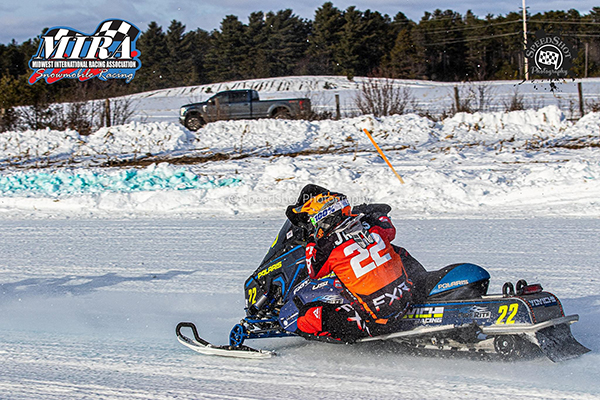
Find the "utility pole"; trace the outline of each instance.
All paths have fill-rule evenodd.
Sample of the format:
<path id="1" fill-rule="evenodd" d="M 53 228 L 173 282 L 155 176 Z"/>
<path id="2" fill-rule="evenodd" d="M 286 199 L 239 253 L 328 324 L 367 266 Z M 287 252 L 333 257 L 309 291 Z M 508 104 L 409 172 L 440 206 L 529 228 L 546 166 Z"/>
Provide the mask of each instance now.
<path id="1" fill-rule="evenodd" d="M 584 77 L 587 78 L 588 76 L 588 56 L 589 44 L 587 41 L 585 44 L 585 72 Z"/>
<path id="2" fill-rule="evenodd" d="M 525 80 L 529 80 L 528 58 L 526 57 L 525 53 L 527 49 L 527 25 L 526 18 L 527 20 L 526 4 L 526 0 L 522 1 L 523 24 L 523 36 L 524 60 Z"/>

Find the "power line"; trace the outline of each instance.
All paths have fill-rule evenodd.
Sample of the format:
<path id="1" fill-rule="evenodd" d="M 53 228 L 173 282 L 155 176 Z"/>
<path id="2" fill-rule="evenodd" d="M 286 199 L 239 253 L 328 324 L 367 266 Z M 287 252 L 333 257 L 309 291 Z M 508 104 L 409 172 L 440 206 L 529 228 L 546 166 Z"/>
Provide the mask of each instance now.
<path id="1" fill-rule="evenodd" d="M 481 29 L 489 27 L 496 26 L 518 23 L 523 22 L 523 19 L 516 19 L 518 20 L 507 21 L 495 23 L 487 23 L 483 20 L 477 20 L 485 23 L 478 26 L 470 26 L 453 28 L 445 29 L 431 30 L 427 30 L 426 33 L 437 33 L 458 32 L 470 30 Z M 569 21 L 547 20 L 536 20 L 529 17 L 529 23 L 533 24 L 536 23 L 548 23 L 565 24 L 588 25 L 600 25 L 600 22 L 581 22 Z M 437 21 L 436 19 L 430 20 L 424 22 Z"/>
<path id="2" fill-rule="evenodd" d="M 436 43 L 430 43 L 424 45 L 426 46 L 431 46 L 440 45 L 453 44 L 467 42 L 484 40 L 497 38 L 502 37 L 519 35 L 523 34 L 520 32 L 516 32 L 514 33 L 510 33 L 494 35 L 484 37 L 470 38 L 461 39 L 444 41 Z"/>
<path id="3" fill-rule="evenodd" d="M 427 30 L 426 33 L 442 33 L 458 31 L 462 31 L 485 28 L 493 26 L 504 25 L 509 24 L 518 23 L 522 22 L 522 18 L 518 20 L 501 22 L 497 23 L 490 23 L 483 25 L 471 27 L 457 28 L 444 29 L 434 30 L 431 31 Z"/>
<path id="4" fill-rule="evenodd" d="M 600 34 L 589 34 L 571 33 L 561 33 L 561 36 L 576 37 L 600 37 Z"/>
<path id="5" fill-rule="evenodd" d="M 507 21 L 495 23 L 488 23 L 484 20 L 477 20 L 485 23 L 483 25 L 475 26 L 471 26 L 452 28 L 447 29 L 427 30 L 426 33 L 438 33 L 459 32 L 463 31 L 481 29 L 489 27 L 496 26 L 518 23 L 523 22 L 523 19 L 516 19 L 518 20 Z M 569 21 L 547 20 L 537 20 L 529 18 L 529 23 L 547 23 L 566 24 L 589 25 L 600 25 L 600 22 L 581 22 Z M 424 22 L 430 22 L 437 21 L 440 19 L 432 19 L 434 20 L 421 21 Z"/>
<path id="6" fill-rule="evenodd" d="M 548 23 L 565 24 L 586 25 L 600 25 L 600 22 L 588 22 L 568 21 L 548 20 L 538 20 L 530 18 L 529 21 L 531 23 Z"/>
<path id="7" fill-rule="evenodd" d="M 492 39 L 502 37 L 514 36 L 523 34 L 520 32 L 500 34 L 482 37 L 472 38 L 467 38 L 452 40 L 443 41 L 434 43 L 429 43 L 423 45 L 425 46 L 432 46 L 452 44 L 462 43 L 475 41 Z M 590 34 L 568 33 L 561 33 L 561 36 L 574 37 L 600 37 L 600 34 Z"/>

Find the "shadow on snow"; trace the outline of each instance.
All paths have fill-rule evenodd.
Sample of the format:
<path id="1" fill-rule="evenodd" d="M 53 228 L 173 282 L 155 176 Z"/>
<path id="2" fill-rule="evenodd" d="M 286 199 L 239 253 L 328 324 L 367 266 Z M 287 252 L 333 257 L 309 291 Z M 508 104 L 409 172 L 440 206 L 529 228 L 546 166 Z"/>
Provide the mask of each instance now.
<path id="1" fill-rule="evenodd" d="M 31 278 L 12 283 L 0 284 L 0 295 L 5 298 L 16 297 L 25 297 L 37 295 L 84 295 L 95 291 L 98 289 L 117 285 L 122 283 L 135 282 L 141 282 L 164 281 L 169 280 L 181 275 L 190 275 L 199 271 L 180 271 L 175 270 L 162 273 L 150 273 L 139 276 L 122 276 L 115 273 L 108 273 L 103 275 L 93 276 L 85 276 L 71 275 L 60 278 Z"/>

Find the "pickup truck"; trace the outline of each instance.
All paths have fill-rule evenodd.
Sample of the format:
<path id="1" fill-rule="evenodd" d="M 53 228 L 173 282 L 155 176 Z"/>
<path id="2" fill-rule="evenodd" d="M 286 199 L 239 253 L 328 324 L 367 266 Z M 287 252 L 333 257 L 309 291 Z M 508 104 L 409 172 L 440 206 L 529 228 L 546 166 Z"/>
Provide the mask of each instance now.
<path id="1" fill-rule="evenodd" d="M 278 118 L 285 119 L 309 116 L 311 107 L 310 100 L 306 98 L 267 100 L 260 100 L 257 90 L 230 90 L 219 92 L 204 102 L 188 104 L 181 107 L 179 119 L 182 124 L 191 131 L 196 131 L 209 122 L 220 120 L 252 119 L 265 118 Z"/>

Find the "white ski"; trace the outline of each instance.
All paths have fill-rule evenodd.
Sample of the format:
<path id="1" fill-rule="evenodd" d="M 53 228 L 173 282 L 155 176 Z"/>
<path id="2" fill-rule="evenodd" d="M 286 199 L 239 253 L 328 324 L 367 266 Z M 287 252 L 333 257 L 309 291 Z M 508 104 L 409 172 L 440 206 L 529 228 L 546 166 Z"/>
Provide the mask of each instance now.
<path id="1" fill-rule="evenodd" d="M 185 346 L 201 354 L 208 355 L 237 358 L 260 359 L 269 358 L 277 354 L 271 351 L 254 349 L 247 346 L 229 346 L 225 345 L 221 346 L 214 345 L 205 340 L 200 337 L 194 324 L 187 322 L 178 323 L 176 330 L 178 341 Z M 181 333 L 181 328 L 186 328 L 184 327 L 191 328 L 194 338 L 187 337 Z"/>

